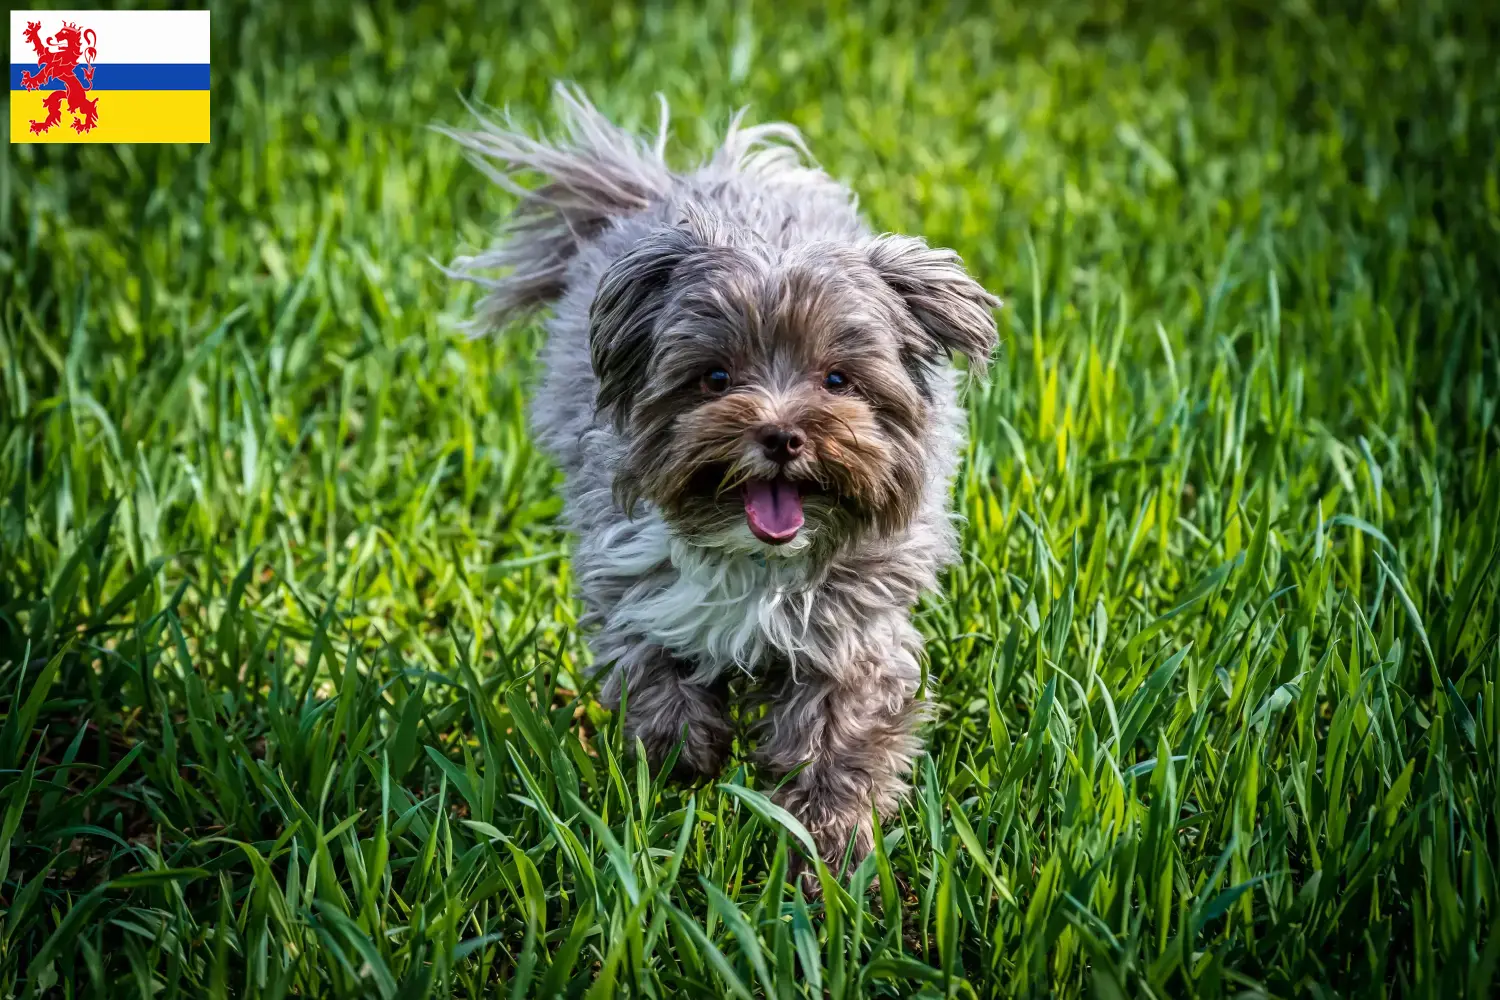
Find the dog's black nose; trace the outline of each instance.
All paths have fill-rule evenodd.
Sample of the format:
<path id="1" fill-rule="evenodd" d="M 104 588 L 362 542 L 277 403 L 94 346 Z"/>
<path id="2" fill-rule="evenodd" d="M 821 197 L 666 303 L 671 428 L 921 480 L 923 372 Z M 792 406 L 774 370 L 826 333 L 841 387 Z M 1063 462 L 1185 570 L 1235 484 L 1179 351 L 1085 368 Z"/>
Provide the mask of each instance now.
<path id="1" fill-rule="evenodd" d="M 800 454 L 805 444 L 804 436 L 797 430 L 774 426 L 760 428 L 757 438 L 768 458 L 779 463 L 789 462 Z"/>

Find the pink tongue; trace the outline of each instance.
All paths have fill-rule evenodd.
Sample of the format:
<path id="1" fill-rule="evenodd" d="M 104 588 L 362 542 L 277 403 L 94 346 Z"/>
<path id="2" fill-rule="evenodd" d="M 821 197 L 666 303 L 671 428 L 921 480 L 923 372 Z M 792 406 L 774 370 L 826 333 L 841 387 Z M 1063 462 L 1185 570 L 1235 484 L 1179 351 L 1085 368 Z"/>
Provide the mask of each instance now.
<path id="1" fill-rule="evenodd" d="M 763 541 L 772 544 L 781 544 L 794 538 L 804 522 L 801 497 L 796 484 L 783 479 L 769 480 L 750 480 L 743 486 L 743 496 L 748 524 L 752 532 Z"/>

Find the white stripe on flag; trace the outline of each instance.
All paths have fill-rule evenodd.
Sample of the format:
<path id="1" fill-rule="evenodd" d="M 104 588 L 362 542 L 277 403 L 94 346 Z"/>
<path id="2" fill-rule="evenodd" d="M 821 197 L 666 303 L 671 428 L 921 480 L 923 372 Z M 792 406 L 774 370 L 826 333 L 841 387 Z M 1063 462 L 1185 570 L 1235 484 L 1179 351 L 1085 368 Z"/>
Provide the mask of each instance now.
<path id="1" fill-rule="evenodd" d="M 97 64 L 166 63 L 205 64 L 209 62 L 210 39 L 209 34 L 210 14 L 209 10 L 167 11 L 63 10 L 12 11 L 9 16 L 10 63 L 35 67 L 37 60 L 34 47 L 21 36 L 29 22 L 41 22 L 40 36 L 43 42 L 67 21 L 78 24 L 80 28 L 94 30 L 97 36 Z"/>

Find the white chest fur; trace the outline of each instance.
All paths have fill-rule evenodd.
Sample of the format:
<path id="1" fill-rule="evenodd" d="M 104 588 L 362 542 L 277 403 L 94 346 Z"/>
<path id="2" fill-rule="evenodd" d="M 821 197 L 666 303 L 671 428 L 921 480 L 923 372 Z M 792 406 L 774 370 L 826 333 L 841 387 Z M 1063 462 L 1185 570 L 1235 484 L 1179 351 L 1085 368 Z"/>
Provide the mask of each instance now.
<path id="1" fill-rule="evenodd" d="M 709 547 L 692 545 L 672 536 L 659 518 L 653 517 L 600 547 L 605 555 L 597 570 L 616 576 L 638 576 L 640 581 L 629 587 L 608 618 L 607 628 L 633 630 L 698 666 L 691 679 L 704 684 L 732 666 L 749 673 L 773 654 L 795 662 L 805 650 L 804 639 L 816 592 L 807 577 L 808 565 L 800 554 L 806 543 L 769 550 L 743 529 Z"/>

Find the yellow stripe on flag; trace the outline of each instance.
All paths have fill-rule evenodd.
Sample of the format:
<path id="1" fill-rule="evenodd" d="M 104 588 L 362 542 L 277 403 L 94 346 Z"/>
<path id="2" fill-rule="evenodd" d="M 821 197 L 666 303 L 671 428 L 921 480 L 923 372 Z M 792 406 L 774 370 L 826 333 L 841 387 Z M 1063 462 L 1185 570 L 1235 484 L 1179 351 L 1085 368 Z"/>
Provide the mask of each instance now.
<path id="1" fill-rule="evenodd" d="M 91 131 L 81 134 L 73 129 L 74 116 L 63 99 L 61 121 L 44 134 L 32 134 L 31 121 L 45 121 L 49 113 L 42 103 L 52 91 L 10 91 L 10 142 L 161 143 L 165 142 L 206 143 L 210 141 L 210 91 L 90 91 L 89 100 L 98 100 L 98 121 Z"/>

